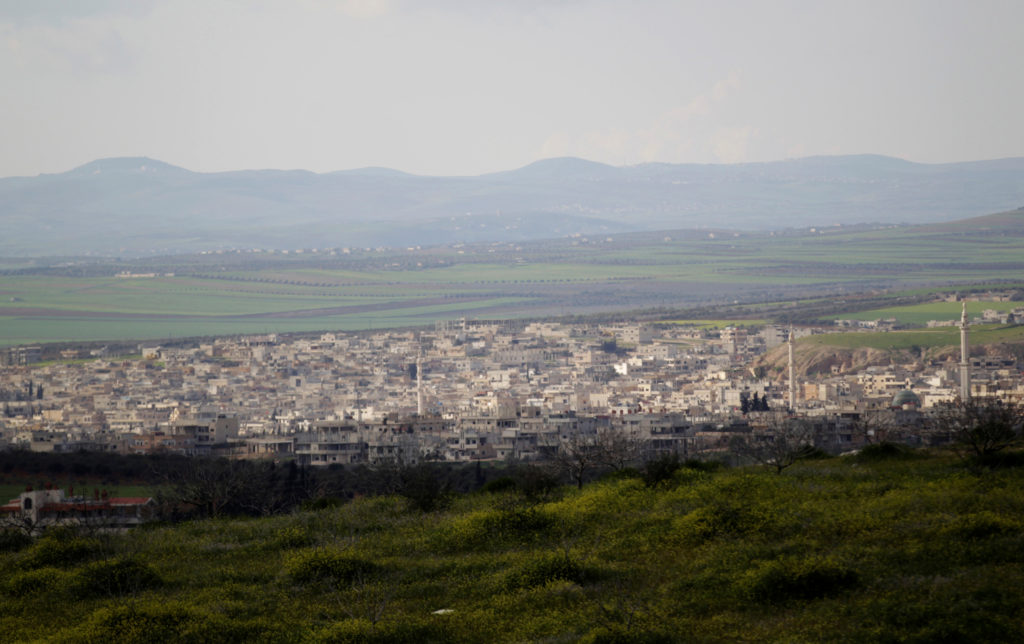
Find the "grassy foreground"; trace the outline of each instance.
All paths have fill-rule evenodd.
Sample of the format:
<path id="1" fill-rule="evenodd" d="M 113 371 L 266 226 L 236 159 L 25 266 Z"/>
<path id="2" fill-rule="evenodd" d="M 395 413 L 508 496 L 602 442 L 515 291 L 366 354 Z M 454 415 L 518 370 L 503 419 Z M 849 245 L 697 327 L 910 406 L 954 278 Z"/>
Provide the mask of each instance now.
<path id="1" fill-rule="evenodd" d="M 430 642 L 889 641 L 1023 641 L 1024 625 L 1024 467 L 972 474 L 954 456 L 881 453 L 873 457 L 848 457 L 802 462 L 778 476 L 763 469 L 678 470 L 670 481 L 648 488 L 639 477 L 619 477 L 529 500 L 514 490 L 459 496 L 448 509 L 423 514 L 396 497 L 363 498 L 342 506 L 265 519 L 211 520 L 148 528 L 117 537 L 56 536 L 20 547 L 8 542 L 0 556 L 0 629 L 6 641 L 133 642 L 205 641 Z"/>

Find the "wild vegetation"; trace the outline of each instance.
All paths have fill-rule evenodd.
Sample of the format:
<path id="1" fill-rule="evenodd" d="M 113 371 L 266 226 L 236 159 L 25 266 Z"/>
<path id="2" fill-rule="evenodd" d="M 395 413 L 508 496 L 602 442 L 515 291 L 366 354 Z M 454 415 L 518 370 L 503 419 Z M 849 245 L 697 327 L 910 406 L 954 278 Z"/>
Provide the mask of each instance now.
<path id="1" fill-rule="evenodd" d="M 922 452 L 880 443 L 856 456 L 799 460 L 781 472 L 759 466 L 731 468 L 669 459 L 575 487 L 532 482 L 529 476 L 499 477 L 475 493 L 427 495 L 446 501 L 427 505 L 402 495 L 369 496 L 265 518 L 221 518 L 157 524 L 119 535 L 55 531 L 35 541 L 9 536 L 0 543 L 0 630 L 8 641 L 117 642 L 197 641 L 420 642 L 538 641 L 563 642 L 776 641 L 1020 641 L 1024 635 L 1024 477 L 1019 458 L 969 467 L 953 452 Z"/>

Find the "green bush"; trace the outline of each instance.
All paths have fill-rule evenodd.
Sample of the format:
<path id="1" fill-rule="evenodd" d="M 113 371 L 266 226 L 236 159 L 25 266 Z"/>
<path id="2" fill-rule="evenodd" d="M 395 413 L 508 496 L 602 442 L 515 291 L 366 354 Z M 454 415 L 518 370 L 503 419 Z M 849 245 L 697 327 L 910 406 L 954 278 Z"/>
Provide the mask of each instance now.
<path id="1" fill-rule="evenodd" d="M 534 464 L 517 465 L 512 474 L 516 482 L 517 488 L 528 500 L 537 501 L 549 498 L 561 485 L 558 475 L 550 469 Z"/>
<path id="2" fill-rule="evenodd" d="M 767 536 L 766 531 L 774 525 L 778 517 L 773 515 L 771 509 L 747 499 L 735 499 L 717 498 L 709 505 L 698 508 L 673 522 L 678 534 L 686 541 L 697 544 L 716 538 L 731 538 L 755 535 L 763 538 Z"/>
<path id="3" fill-rule="evenodd" d="M 607 472 L 600 477 L 601 480 L 613 481 L 639 478 L 643 478 L 642 472 L 636 468 L 632 467 L 622 467 Z"/>
<path id="4" fill-rule="evenodd" d="M 136 593 L 148 589 L 159 587 L 162 583 L 161 578 L 151 566 L 131 559 L 122 559 L 118 560 L 100 561 L 88 564 L 78 572 L 75 587 L 76 594 L 83 598 L 98 596 L 117 596 Z"/>
<path id="5" fill-rule="evenodd" d="M 338 586 L 350 585 L 379 571 L 378 566 L 372 562 L 355 557 L 345 555 L 340 552 L 323 548 L 317 548 L 297 552 L 287 556 L 285 560 L 285 570 L 294 583 L 307 584 L 319 582 L 326 582 Z"/>
<path id="6" fill-rule="evenodd" d="M 577 561 L 566 554 L 560 553 L 540 557 L 532 560 L 510 573 L 506 578 L 505 587 L 509 590 L 538 587 L 554 581 L 565 581 L 582 584 L 589 578 L 586 569 Z"/>
<path id="7" fill-rule="evenodd" d="M 825 560 L 812 559 L 795 561 L 789 560 L 769 562 L 749 572 L 741 579 L 741 585 L 746 595 L 755 601 L 773 604 L 785 603 L 794 600 L 813 600 L 833 595 L 859 586 L 859 576 L 853 569 Z"/>
<path id="8" fill-rule="evenodd" d="M 411 508 L 421 512 L 431 512 L 444 509 L 450 506 L 453 496 L 453 492 L 448 481 L 441 470 L 429 463 L 421 463 L 416 465 L 400 468 L 399 475 L 398 494 L 406 499 Z"/>
<path id="9" fill-rule="evenodd" d="M 167 602 L 156 600 L 148 600 L 99 609 L 80 625 L 62 634 L 61 640 L 85 644 L 165 644 L 169 642 L 242 642 L 267 640 L 267 627 L 263 623 L 239 621 L 178 602 Z"/>
<path id="10" fill-rule="evenodd" d="M 426 621 L 387 621 L 374 623 L 364 619 L 347 619 L 315 632 L 308 640 L 315 643 L 348 644 L 418 644 L 445 643 L 453 641 L 454 637 L 449 631 L 447 618 L 438 616 Z"/>
<path id="11" fill-rule="evenodd" d="M 63 531 L 55 531 L 44 536 L 24 552 L 24 556 L 21 562 L 22 567 L 31 569 L 48 566 L 70 567 L 98 556 L 103 551 L 99 540 L 77 536 L 72 533 Z"/>
<path id="12" fill-rule="evenodd" d="M 345 500 L 337 497 L 329 496 L 323 496 L 313 499 L 309 499 L 302 502 L 301 509 L 307 511 L 319 511 L 339 507 L 345 504 Z"/>
<path id="13" fill-rule="evenodd" d="M 721 461 L 711 460 L 704 460 L 693 458 L 685 460 L 682 465 L 685 468 L 705 472 L 714 472 L 721 469 L 725 466 Z"/>
<path id="14" fill-rule="evenodd" d="M 17 552 L 27 547 L 33 543 L 33 539 L 30 536 L 19 530 L 8 530 L 0 530 L 0 553 L 7 552 Z"/>
<path id="15" fill-rule="evenodd" d="M 141 604 L 131 604 L 100 609 L 85 623 L 75 630 L 70 640 L 90 644 L 101 644 L 105 642 L 116 642 L 128 644 L 162 644 L 169 641 L 181 641 L 182 631 L 193 625 L 196 615 L 179 604 L 167 604 L 154 601 Z"/>
<path id="16" fill-rule="evenodd" d="M 644 463 L 642 470 L 642 478 L 645 484 L 648 488 L 652 488 L 669 485 L 673 482 L 675 474 L 683 465 L 678 455 L 674 453 L 660 455 Z"/>
<path id="17" fill-rule="evenodd" d="M 971 464 L 984 468 L 997 469 L 1019 467 L 1024 467 L 1024 452 L 1020 451 L 1011 451 L 1007 450 L 976 456 L 969 460 Z"/>
<path id="18" fill-rule="evenodd" d="M 1018 520 L 1002 516 L 989 511 L 984 511 L 976 513 L 968 514 L 957 517 L 941 531 L 962 540 L 976 540 L 1003 535 L 1024 533 L 1024 523 Z"/>
<path id="19" fill-rule="evenodd" d="M 887 643 L 906 642 L 922 643 L 929 642 L 1024 642 L 1024 624 L 1016 618 L 1019 608 L 1019 601 L 1016 594 L 1005 589 L 978 591 L 961 587 L 962 580 L 956 580 L 915 579 L 904 581 L 898 593 L 894 592 L 876 596 L 869 606 L 871 619 L 878 621 L 874 641 Z"/>
<path id="20" fill-rule="evenodd" d="M 533 507 L 529 508 L 510 508 L 486 515 L 481 522 L 481 528 L 486 537 L 502 541 L 514 540 L 542 533 L 552 525 L 552 518 Z"/>
<path id="21" fill-rule="evenodd" d="M 482 486 L 480 491 L 488 494 L 501 493 L 515 490 L 518 488 L 516 480 L 509 476 L 503 476 L 489 481 Z"/>
<path id="22" fill-rule="evenodd" d="M 795 455 L 797 460 L 823 460 L 833 458 L 833 455 L 817 447 L 806 445 L 798 450 Z"/>
<path id="23" fill-rule="evenodd" d="M 856 457 L 859 462 L 874 462 L 892 460 L 905 460 L 913 458 L 919 455 L 908 446 L 889 442 L 882 442 L 866 446 L 857 453 Z"/>
<path id="24" fill-rule="evenodd" d="M 4 592 L 13 596 L 30 596 L 63 592 L 69 585 L 73 574 L 59 568 L 49 567 L 44 567 L 37 569 L 13 573 L 3 584 Z"/>
<path id="25" fill-rule="evenodd" d="M 309 546 L 313 544 L 313 538 L 308 529 L 303 526 L 297 526 L 293 525 L 282 528 L 276 531 L 269 544 L 273 548 L 289 549 Z"/>
<path id="26" fill-rule="evenodd" d="M 477 511 L 454 520 L 444 530 L 442 539 L 445 546 L 457 550 L 462 550 L 501 546 L 531 542 L 544 536 L 554 523 L 550 516 L 533 507 L 515 506 L 496 510 Z"/>
<path id="27" fill-rule="evenodd" d="M 580 644 L 674 644 L 680 641 L 679 635 L 656 631 L 644 630 L 613 630 L 599 627 L 580 640 Z"/>

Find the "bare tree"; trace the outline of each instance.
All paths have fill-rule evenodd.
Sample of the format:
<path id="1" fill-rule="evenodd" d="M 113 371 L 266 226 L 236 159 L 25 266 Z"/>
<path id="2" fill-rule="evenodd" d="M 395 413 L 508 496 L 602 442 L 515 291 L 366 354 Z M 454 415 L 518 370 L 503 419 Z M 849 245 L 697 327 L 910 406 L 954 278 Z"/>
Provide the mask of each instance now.
<path id="1" fill-rule="evenodd" d="M 0 515 L 0 531 L 11 531 L 20 533 L 28 536 L 32 536 L 37 533 L 39 527 L 30 514 L 18 511 L 18 512 Z"/>
<path id="2" fill-rule="evenodd" d="M 878 443 L 900 441 L 903 437 L 897 412 L 891 409 L 885 408 L 881 409 L 872 409 L 863 411 L 855 423 L 855 427 L 863 434 L 866 443 Z"/>
<path id="3" fill-rule="evenodd" d="M 251 470 L 246 462 L 223 459 L 203 458 L 186 458 L 160 473 L 165 485 L 164 499 L 175 505 L 189 507 L 208 517 L 217 517 L 227 512 L 237 511 L 239 505 L 245 502 L 251 492 Z"/>
<path id="4" fill-rule="evenodd" d="M 596 436 L 589 436 L 576 433 L 560 441 L 558 448 L 553 457 L 555 466 L 577 484 L 578 489 L 582 487 L 587 475 L 601 466 L 604 456 L 603 450 L 597 445 Z"/>
<path id="5" fill-rule="evenodd" d="M 553 457 L 555 465 L 560 472 L 567 475 L 580 489 L 592 472 L 603 470 L 621 470 L 642 460 L 645 441 L 639 437 L 620 428 L 611 428 L 592 434 L 576 433 L 560 440 L 558 448 Z"/>
<path id="6" fill-rule="evenodd" d="M 795 463 L 802 451 L 814 446 L 814 427 L 807 419 L 792 417 L 780 412 L 764 416 L 764 425 L 753 429 L 750 433 L 734 438 L 730 446 L 734 452 L 755 462 L 775 469 L 777 474 Z"/>
<path id="7" fill-rule="evenodd" d="M 642 460 L 644 450 L 646 442 L 637 435 L 620 428 L 610 428 L 598 433 L 595 439 L 595 447 L 598 453 L 600 464 L 615 471 L 621 470 Z"/>
<path id="8" fill-rule="evenodd" d="M 934 428 L 940 432 L 947 433 L 953 441 L 980 459 L 984 459 L 1012 445 L 1019 440 L 1024 420 L 1024 407 L 1015 403 L 996 398 L 988 398 L 958 399 L 952 402 L 936 406 L 933 416 Z"/>

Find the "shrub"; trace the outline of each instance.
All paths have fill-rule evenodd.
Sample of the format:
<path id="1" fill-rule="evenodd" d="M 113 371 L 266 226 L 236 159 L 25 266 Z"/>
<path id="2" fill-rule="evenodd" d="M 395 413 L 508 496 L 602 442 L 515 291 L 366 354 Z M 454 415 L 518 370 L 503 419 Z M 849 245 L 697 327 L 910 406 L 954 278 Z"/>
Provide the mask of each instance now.
<path id="1" fill-rule="evenodd" d="M 19 530 L 9 530 L 0 530 L 0 553 L 5 552 L 17 552 L 25 548 L 33 543 L 33 539 L 25 533 Z"/>
<path id="2" fill-rule="evenodd" d="M 975 540 L 1008 534 L 1020 534 L 1024 529 L 1024 525 L 1019 521 L 999 515 L 989 511 L 984 511 L 958 517 L 949 525 L 944 528 L 942 532 L 964 540 Z"/>
<path id="3" fill-rule="evenodd" d="M 623 480 L 634 478 L 642 478 L 642 472 L 634 467 L 621 467 L 623 468 L 614 469 L 601 476 L 601 480 L 606 480 L 610 481 Z"/>
<path id="4" fill-rule="evenodd" d="M 978 466 L 995 469 L 1001 468 L 1024 467 L 1024 452 L 1018 451 L 999 451 L 1001 452 L 990 453 L 980 456 L 975 457 L 975 461 Z"/>
<path id="5" fill-rule="evenodd" d="M 533 507 L 521 507 L 517 506 L 498 510 L 476 512 L 454 520 L 444 534 L 444 539 L 449 547 L 457 549 L 471 549 L 491 545 L 526 542 L 543 533 L 554 524 L 552 518 Z"/>
<path id="6" fill-rule="evenodd" d="M 308 529 L 303 526 L 287 526 L 276 531 L 270 543 L 271 547 L 284 549 L 297 548 L 312 545 L 313 539 Z"/>
<path id="7" fill-rule="evenodd" d="M 554 581 L 566 581 L 581 584 L 587 580 L 587 574 L 585 568 L 577 561 L 566 554 L 559 553 L 540 557 L 531 561 L 509 574 L 506 579 L 506 588 L 510 590 L 539 587 Z"/>
<path id="8" fill-rule="evenodd" d="M 796 456 L 797 460 L 823 460 L 833 458 L 833 455 L 815 446 L 807 445 L 797 451 Z"/>
<path id="9" fill-rule="evenodd" d="M 749 499 L 742 498 L 728 499 L 723 495 L 713 500 L 710 504 L 696 509 L 686 515 L 675 520 L 674 525 L 682 536 L 693 543 L 699 543 L 716 538 L 738 537 L 750 535 L 765 536 L 765 531 L 774 526 L 779 518 L 768 508 Z"/>
<path id="10" fill-rule="evenodd" d="M 21 564 L 25 568 L 36 568 L 48 566 L 69 567 L 95 557 L 101 552 L 101 545 L 97 540 L 76 536 L 72 533 L 63 531 L 56 531 L 46 535 L 25 551 Z"/>
<path id="11" fill-rule="evenodd" d="M 643 464 L 642 475 L 643 480 L 646 486 L 650 488 L 669 485 L 673 480 L 675 473 L 682 467 L 682 463 L 678 455 L 674 453 L 663 454 L 653 459 L 647 461 Z"/>
<path id="12" fill-rule="evenodd" d="M 453 493 L 448 482 L 437 468 L 426 462 L 416 465 L 402 468 L 399 473 L 398 493 L 407 500 L 411 507 L 422 512 L 430 512 L 447 508 L 451 502 Z"/>
<path id="13" fill-rule="evenodd" d="M 178 602 L 164 602 L 155 600 L 138 602 L 98 609 L 88 620 L 64 635 L 63 640 L 93 644 L 105 644 L 112 641 L 121 644 L 164 644 L 168 642 L 240 642 L 261 640 L 266 633 L 266 624 L 237 622 L 222 615 L 209 613 L 198 608 Z"/>
<path id="14" fill-rule="evenodd" d="M 339 507 L 345 504 L 345 500 L 337 497 L 329 496 L 323 496 L 313 499 L 309 499 L 302 502 L 301 509 L 307 511 L 319 511 Z"/>
<path id="15" fill-rule="evenodd" d="M 453 635 L 447 631 L 448 620 L 434 618 L 432 621 L 412 622 L 373 622 L 363 619 L 350 619 L 341 621 L 314 633 L 310 640 L 316 642 L 329 642 L 337 644 L 427 644 L 453 641 Z"/>
<path id="16" fill-rule="evenodd" d="M 685 460 L 681 465 L 685 468 L 705 472 L 715 472 L 722 468 L 724 465 L 721 461 L 709 460 L 704 460 L 693 458 Z"/>
<path id="17" fill-rule="evenodd" d="M 895 443 L 887 442 L 882 442 L 866 446 L 858 452 L 856 457 L 859 462 L 872 462 L 892 460 L 906 460 L 916 457 L 917 453 L 907 446 Z"/>
<path id="18" fill-rule="evenodd" d="M 117 596 L 135 593 L 160 586 L 163 581 L 151 566 L 131 559 L 121 559 L 90 563 L 78 572 L 75 586 L 76 594 L 83 598 L 97 595 L 108 596 Z"/>
<path id="19" fill-rule="evenodd" d="M 509 476 L 503 476 L 487 482 L 481 488 L 481 492 L 493 494 L 496 493 L 501 493 L 516 490 L 518 487 L 515 479 Z"/>
<path id="20" fill-rule="evenodd" d="M 545 499 L 560 487 L 561 483 L 556 473 L 549 469 L 535 464 L 518 465 L 514 470 L 513 477 L 516 482 L 518 490 L 528 499 L 534 501 Z"/>
<path id="21" fill-rule="evenodd" d="M 673 644 L 679 641 L 678 635 L 663 632 L 646 630 L 613 630 L 601 628 L 593 631 L 580 640 L 581 644 Z"/>
<path id="22" fill-rule="evenodd" d="M 319 548 L 294 553 L 286 557 L 285 570 L 294 583 L 305 584 L 324 582 L 339 586 L 350 585 L 377 572 L 378 566 L 372 562 L 352 556 L 347 556 L 333 550 Z"/>
<path id="23" fill-rule="evenodd" d="M 38 569 L 13 573 L 3 584 L 4 591 L 10 595 L 19 596 L 25 596 L 56 593 L 65 590 L 68 586 L 72 574 L 59 568 L 45 567 Z"/>
<path id="24" fill-rule="evenodd" d="M 747 573 L 741 582 L 746 595 L 758 602 L 776 604 L 796 600 L 809 600 L 823 598 L 856 587 L 859 583 L 859 577 L 855 570 L 824 560 L 813 559 L 798 561 L 773 561 Z"/>

